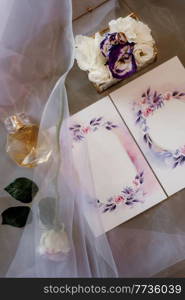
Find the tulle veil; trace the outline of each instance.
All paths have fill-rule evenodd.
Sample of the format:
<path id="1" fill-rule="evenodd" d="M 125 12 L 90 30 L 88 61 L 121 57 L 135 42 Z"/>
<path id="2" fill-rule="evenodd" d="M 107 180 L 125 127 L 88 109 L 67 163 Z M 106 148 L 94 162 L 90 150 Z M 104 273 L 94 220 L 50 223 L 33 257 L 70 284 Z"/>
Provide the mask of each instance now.
<path id="1" fill-rule="evenodd" d="M 49 62 L 50 56 L 45 61 L 45 65 L 57 71 L 56 62 L 61 64 L 63 73 L 59 78 L 50 95 L 45 106 L 39 103 L 43 110 L 41 114 L 40 125 L 40 132 L 47 131 L 50 136 L 52 147 L 52 156 L 48 162 L 38 166 L 33 173 L 33 179 L 39 187 L 39 192 L 35 198 L 32 207 L 32 222 L 29 221 L 23 233 L 14 258 L 7 273 L 6 277 L 113 277 L 117 275 L 116 267 L 114 261 L 108 241 L 104 233 L 98 239 L 92 233 L 85 216 L 86 206 L 89 197 L 87 193 L 83 190 L 74 170 L 73 163 L 71 139 L 69 133 L 69 113 L 67 96 L 65 86 L 65 82 L 66 76 L 73 64 L 74 58 L 74 47 L 72 27 L 72 12 L 71 1 L 66 0 L 62 1 L 54 0 L 51 5 L 46 1 L 41 0 L 37 5 L 37 11 L 32 7 L 33 1 L 26 0 L 21 8 L 20 15 L 24 14 L 24 10 L 28 15 L 28 8 L 26 5 L 30 6 L 29 15 L 29 21 L 33 22 L 36 12 L 42 16 L 40 23 L 36 26 L 41 30 L 44 25 L 48 26 L 48 30 L 51 30 L 54 19 L 60 23 L 60 54 L 56 52 L 57 58 L 51 57 L 54 60 Z M 39 242 L 44 229 L 40 219 L 39 204 L 40 199 L 44 199 L 48 197 L 52 198 L 56 216 L 57 222 L 62 223 L 68 236 L 70 251 L 59 260 L 53 261 L 39 254 Z M 82 162 L 84 175 L 92 182 L 90 171 L 88 167 L 88 154 L 85 147 L 82 154 L 83 159 Z M 97 221 L 101 227 L 100 219 L 97 212 Z M 48 10 L 53 9 L 53 14 Z M 44 24 L 45 19 L 48 24 Z"/>

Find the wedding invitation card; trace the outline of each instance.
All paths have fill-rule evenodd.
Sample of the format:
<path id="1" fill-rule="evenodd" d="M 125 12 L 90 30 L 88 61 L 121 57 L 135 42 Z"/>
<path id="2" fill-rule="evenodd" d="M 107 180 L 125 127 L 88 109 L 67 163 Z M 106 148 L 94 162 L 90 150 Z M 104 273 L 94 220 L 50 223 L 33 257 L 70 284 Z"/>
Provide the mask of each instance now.
<path id="1" fill-rule="evenodd" d="M 130 131 L 151 167 L 167 194 L 171 195 L 185 187 L 185 98 L 185 69 L 177 57 L 176 57 L 163 64 L 110 94 L 112 100 L 122 116 Z"/>

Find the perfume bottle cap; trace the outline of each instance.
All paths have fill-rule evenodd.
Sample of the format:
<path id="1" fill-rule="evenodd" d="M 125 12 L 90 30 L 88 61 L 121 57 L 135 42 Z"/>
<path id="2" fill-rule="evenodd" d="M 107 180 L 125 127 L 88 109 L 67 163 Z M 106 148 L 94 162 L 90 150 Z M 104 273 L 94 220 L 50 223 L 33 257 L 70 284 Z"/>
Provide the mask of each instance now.
<path id="1" fill-rule="evenodd" d="M 10 116 L 4 120 L 4 123 L 7 130 L 10 134 L 12 134 L 19 130 L 21 128 L 25 126 L 31 125 L 32 124 L 29 118 L 23 113 L 17 113 L 17 114 Z"/>

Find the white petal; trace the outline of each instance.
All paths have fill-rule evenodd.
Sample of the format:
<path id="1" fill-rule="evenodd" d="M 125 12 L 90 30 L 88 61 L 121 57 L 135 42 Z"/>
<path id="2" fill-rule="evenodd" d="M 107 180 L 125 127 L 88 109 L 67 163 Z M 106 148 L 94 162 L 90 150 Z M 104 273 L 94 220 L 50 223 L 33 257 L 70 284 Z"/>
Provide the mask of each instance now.
<path id="1" fill-rule="evenodd" d="M 82 70 L 86 71 L 93 66 L 96 56 L 96 50 L 94 38 L 78 35 L 75 39 L 75 57 L 79 66 Z"/>
<path id="2" fill-rule="evenodd" d="M 106 66 L 98 66 L 100 67 L 96 67 L 98 68 L 94 70 L 90 72 L 89 72 L 88 76 L 89 80 L 95 83 L 100 84 L 106 82 L 112 78 L 112 76 L 109 70 Z"/>

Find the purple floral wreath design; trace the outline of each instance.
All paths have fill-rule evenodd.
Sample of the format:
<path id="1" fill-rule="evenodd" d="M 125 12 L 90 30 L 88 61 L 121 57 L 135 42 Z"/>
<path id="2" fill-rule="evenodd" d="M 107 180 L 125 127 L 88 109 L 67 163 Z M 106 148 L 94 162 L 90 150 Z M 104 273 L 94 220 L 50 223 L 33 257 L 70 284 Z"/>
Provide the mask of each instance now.
<path id="1" fill-rule="evenodd" d="M 138 202 L 143 202 L 144 191 L 142 190 L 142 186 L 144 182 L 144 173 L 143 171 L 139 173 L 138 173 L 133 181 L 133 186 L 126 187 L 122 190 L 120 194 L 109 198 L 106 203 L 103 203 L 99 200 L 97 200 L 98 207 L 100 208 L 102 213 L 111 212 L 115 211 L 117 208 L 124 205 L 124 206 L 128 206 L 133 207 L 134 204 Z"/>
<path id="2" fill-rule="evenodd" d="M 180 99 L 185 96 L 184 92 L 175 91 L 171 92 L 167 92 L 163 94 L 156 91 L 153 92 L 149 87 L 146 92 L 143 93 L 140 100 L 136 102 L 134 102 L 133 109 L 135 111 L 135 115 L 136 119 L 135 120 L 136 124 L 140 127 L 143 137 L 143 139 L 147 146 L 157 154 L 169 165 L 173 168 L 175 168 L 185 163 L 185 145 L 179 149 L 177 149 L 174 151 L 170 151 L 163 149 L 159 148 L 152 140 L 149 133 L 151 129 L 147 125 L 147 117 L 154 113 L 156 110 L 160 109 L 164 106 L 166 101 L 170 101 L 173 98 Z"/>
<path id="3" fill-rule="evenodd" d="M 87 134 L 94 132 L 101 128 L 105 128 L 105 129 L 110 131 L 113 129 L 118 127 L 119 126 L 110 121 L 104 121 L 104 118 L 102 117 L 96 117 L 98 118 L 94 118 L 85 126 L 84 126 L 80 124 L 75 124 L 68 129 L 72 132 L 73 140 L 76 142 L 78 142 L 83 141 Z"/>
<path id="4" fill-rule="evenodd" d="M 109 198 L 106 203 L 103 203 L 99 201 L 101 200 L 97 200 L 98 207 L 100 208 L 102 213 L 115 211 L 120 205 L 130 206 L 132 207 L 135 203 L 139 202 L 143 202 L 143 199 L 144 193 L 142 190 L 142 186 L 144 182 L 144 172 L 142 171 L 136 175 L 133 181 L 133 186 L 130 186 L 124 187 L 120 194 Z M 110 131 L 115 128 L 118 128 L 119 126 L 115 124 L 111 121 L 105 121 L 103 117 L 97 117 L 92 119 L 91 119 L 89 123 L 86 125 L 78 124 L 76 123 L 72 125 L 69 129 L 71 131 L 73 139 L 76 142 L 80 142 L 84 140 L 86 136 L 90 133 L 95 132 L 101 128 L 103 128 L 109 131 Z"/>

